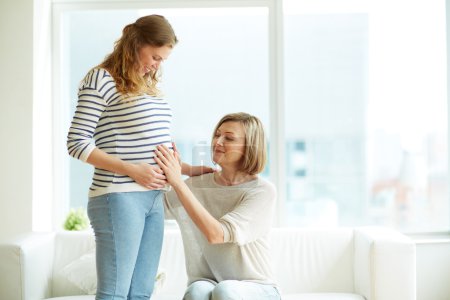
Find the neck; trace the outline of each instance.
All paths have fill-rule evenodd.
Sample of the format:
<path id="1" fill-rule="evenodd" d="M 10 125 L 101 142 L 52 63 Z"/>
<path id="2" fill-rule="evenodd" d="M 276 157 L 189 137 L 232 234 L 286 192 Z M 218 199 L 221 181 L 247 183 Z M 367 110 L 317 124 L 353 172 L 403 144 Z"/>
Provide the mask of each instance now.
<path id="1" fill-rule="evenodd" d="M 215 177 L 216 181 L 217 182 L 222 185 L 231 186 L 240 184 L 256 179 L 257 177 L 256 175 L 252 175 L 247 173 L 234 170 L 227 169 L 223 169 L 220 171 L 215 173 Z"/>

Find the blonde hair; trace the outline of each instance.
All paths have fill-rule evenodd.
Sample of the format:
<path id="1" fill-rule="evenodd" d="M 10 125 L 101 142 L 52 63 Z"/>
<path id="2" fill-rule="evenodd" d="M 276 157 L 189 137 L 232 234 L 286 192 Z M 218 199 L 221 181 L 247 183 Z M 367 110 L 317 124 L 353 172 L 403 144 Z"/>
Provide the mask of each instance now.
<path id="1" fill-rule="evenodd" d="M 242 164 L 240 170 L 251 175 L 255 175 L 261 173 L 265 168 L 267 156 L 266 139 L 262 122 L 255 116 L 242 112 L 226 114 L 217 124 L 213 132 L 213 139 L 214 141 L 214 136 L 220 126 L 226 122 L 238 122 L 243 125 L 245 133 L 245 147 Z"/>
<path id="2" fill-rule="evenodd" d="M 157 15 L 149 15 L 140 18 L 135 22 L 124 27 L 121 38 L 115 42 L 114 49 L 112 53 L 106 56 L 105 60 L 98 66 L 106 69 L 115 80 L 117 91 L 123 94 L 133 95 L 146 93 L 155 96 L 160 94 L 157 85 L 160 78 L 159 72 L 152 70 L 144 76 L 141 75 L 139 69 L 139 50 L 145 46 L 161 47 L 166 46 L 173 48 L 178 41 L 172 28 L 168 21 L 163 16 Z"/>

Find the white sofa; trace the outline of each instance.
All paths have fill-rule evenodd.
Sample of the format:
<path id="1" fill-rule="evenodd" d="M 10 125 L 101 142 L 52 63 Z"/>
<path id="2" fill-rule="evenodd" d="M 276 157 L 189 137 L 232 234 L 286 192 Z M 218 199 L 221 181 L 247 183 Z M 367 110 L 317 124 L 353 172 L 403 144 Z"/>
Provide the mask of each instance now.
<path id="1" fill-rule="evenodd" d="M 283 300 L 414 300 L 416 291 L 415 278 L 415 244 L 407 237 L 390 229 L 380 228 L 359 227 L 355 228 L 312 229 L 298 228 L 281 228 L 273 229 L 271 236 L 274 272 L 281 288 Z M 95 245 L 92 231 L 78 232 L 31 233 L 0 244 L 0 300 L 33 300 L 53 298 L 60 300 L 92 300 L 95 296 L 87 295 L 61 275 L 61 270 L 67 265 L 91 250 Z M 181 238 L 178 229 L 166 229 L 160 268 L 165 270 L 166 278 L 164 285 L 152 298 L 152 300 L 181 300 L 186 282 L 184 258 Z"/>

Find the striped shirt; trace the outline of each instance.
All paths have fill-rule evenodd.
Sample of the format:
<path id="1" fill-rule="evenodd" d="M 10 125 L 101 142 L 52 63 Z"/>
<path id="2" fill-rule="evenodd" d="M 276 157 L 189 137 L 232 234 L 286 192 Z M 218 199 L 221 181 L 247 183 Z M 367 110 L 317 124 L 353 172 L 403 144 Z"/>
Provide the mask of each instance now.
<path id="1" fill-rule="evenodd" d="M 164 144 L 172 149 L 170 128 L 172 116 L 171 110 L 167 102 L 162 98 L 148 95 L 126 96 L 118 92 L 113 78 L 105 69 L 95 68 L 88 73 L 80 84 L 78 94 L 78 104 L 69 131 L 67 139 L 67 148 L 70 155 L 85 162 L 95 147 L 130 163 L 147 163 L 151 165 L 156 165 L 154 158 L 156 145 Z M 125 175 L 116 174 L 107 170 L 95 168 L 93 179 L 89 192 L 89 197 L 93 197 L 108 193 L 115 192 L 147 191 L 148 189 L 138 184 L 131 178 Z"/>

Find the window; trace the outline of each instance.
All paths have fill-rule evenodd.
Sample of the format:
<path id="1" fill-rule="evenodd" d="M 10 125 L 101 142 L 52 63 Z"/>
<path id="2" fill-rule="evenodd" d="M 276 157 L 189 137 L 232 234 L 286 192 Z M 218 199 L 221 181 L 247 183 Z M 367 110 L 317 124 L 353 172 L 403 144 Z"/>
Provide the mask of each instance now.
<path id="1" fill-rule="evenodd" d="M 163 66 L 162 88 L 174 112 L 173 135 L 184 161 L 194 164 L 209 163 L 207 156 L 199 157 L 199 149 L 208 150 L 212 129 L 221 116 L 230 112 L 245 111 L 256 115 L 262 119 L 269 137 L 270 166 L 262 174 L 277 184 L 279 197 L 278 226 L 304 226 L 379 225 L 390 226 L 406 232 L 442 231 L 449 229 L 447 100 L 446 85 L 445 1 L 395 1 L 318 0 L 248 1 L 211 2 L 210 7 L 203 7 L 194 1 L 166 1 L 167 7 L 152 7 L 141 2 L 100 2 L 93 4 L 82 1 L 74 5 L 60 1 L 54 4 L 55 59 L 54 90 L 57 116 L 54 121 L 56 130 L 56 168 L 60 173 L 55 175 L 56 198 L 70 199 L 56 211 L 62 216 L 71 207 L 86 206 L 88 189 L 92 174 L 92 167 L 70 158 L 62 148 L 77 99 L 76 94 L 78 83 L 89 69 L 100 62 L 110 52 L 123 27 L 141 15 L 156 13 L 165 15 L 173 26 L 180 42 Z"/>
<path id="2" fill-rule="evenodd" d="M 260 6 L 250 7 L 193 8 L 149 8 L 112 10 L 108 9 L 83 9 L 62 11 L 60 15 L 61 37 L 58 47 L 61 54 L 61 76 L 68 84 L 61 89 L 61 99 L 70 103 L 61 120 L 68 129 L 77 103 L 77 94 L 78 84 L 90 68 L 100 63 L 105 56 L 112 51 L 115 40 L 120 37 L 122 28 L 141 16 L 155 13 L 163 15 L 170 21 L 180 41 L 167 61 L 163 63 L 161 89 L 170 103 L 174 116 L 172 129 L 173 137 L 184 161 L 194 165 L 203 164 L 212 165 L 209 153 L 210 140 L 214 127 L 221 117 L 227 113 L 244 111 L 258 116 L 269 130 L 269 111 L 268 8 Z M 66 195 L 69 201 L 59 210 L 63 213 L 70 208 L 85 207 L 87 203 L 87 192 L 91 183 L 93 167 L 65 155 L 60 159 L 67 176 L 60 176 L 69 179 L 65 184 L 67 190 L 61 189 L 61 194 Z M 269 176 L 268 167 L 263 176 Z"/>
<path id="3" fill-rule="evenodd" d="M 285 1 L 285 56 L 287 164 L 286 224 L 306 226 L 373 225 L 391 226 L 407 232 L 446 230 L 449 226 L 447 140 L 446 59 L 444 1 L 404 3 L 404 1 L 343 1 L 337 6 L 328 1 Z"/>

